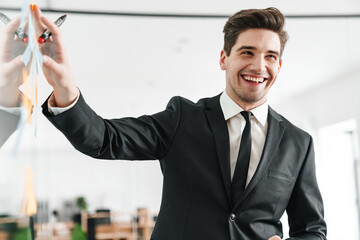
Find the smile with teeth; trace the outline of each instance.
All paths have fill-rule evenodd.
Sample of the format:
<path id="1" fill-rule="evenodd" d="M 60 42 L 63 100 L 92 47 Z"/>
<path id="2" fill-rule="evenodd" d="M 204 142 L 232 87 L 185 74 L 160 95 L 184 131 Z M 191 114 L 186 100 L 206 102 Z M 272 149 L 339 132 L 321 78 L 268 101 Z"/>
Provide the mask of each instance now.
<path id="1" fill-rule="evenodd" d="M 260 77 L 255 77 L 247 76 L 243 75 L 242 77 L 247 81 L 256 82 L 260 83 L 265 82 L 263 81 L 267 79 L 266 78 Z"/>

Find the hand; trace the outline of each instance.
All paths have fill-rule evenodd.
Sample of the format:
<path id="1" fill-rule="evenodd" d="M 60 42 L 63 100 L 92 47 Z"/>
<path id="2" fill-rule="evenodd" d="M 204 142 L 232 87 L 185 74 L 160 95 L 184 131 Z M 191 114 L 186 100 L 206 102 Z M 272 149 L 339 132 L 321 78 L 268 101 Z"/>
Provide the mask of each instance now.
<path id="1" fill-rule="evenodd" d="M 20 93 L 19 88 L 23 81 L 23 72 L 22 72 L 25 68 L 23 63 L 21 59 L 21 53 L 23 53 L 27 45 L 18 39 L 14 40 L 15 32 L 18 28 L 20 23 L 20 18 L 16 18 L 7 24 L 4 28 L 0 38 L 0 106 L 7 107 L 14 107 L 17 105 Z"/>
<path id="2" fill-rule="evenodd" d="M 64 107 L 69 105 L 76 99 L 79 94 L 79 91 L 76 85 L 72 75 L 70 66 L 60 30 L 53 22 L 41 15 L 40 8 L 36 7 L 34 12 L 34 16 L 36 28 L 42 31 L 49 29 L 52 34 L 52 38 L 40 46 L 40 49 L 43 54 L 43 71 L 46 78 L 49 84 L 53 87 L 54 91 L 54 96 L 57 107 Z"/>
<path id="3" fill-rule="evenodd" d="M 275 235 L 271 237 L 267 240 L 281 240 L 281 238 L 279 236 Z"/>

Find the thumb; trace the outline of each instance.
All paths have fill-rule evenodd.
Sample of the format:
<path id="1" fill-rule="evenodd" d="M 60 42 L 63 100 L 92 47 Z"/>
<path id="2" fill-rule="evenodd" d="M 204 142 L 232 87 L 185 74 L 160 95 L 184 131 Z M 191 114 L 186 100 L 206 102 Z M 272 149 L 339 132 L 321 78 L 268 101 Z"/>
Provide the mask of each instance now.
<path id="1" fill-rule="evenodd" d="M 43 58 L 43 67 L 48 71 L 55 73 L 57 75 L 61 73 L 60 67 L 58 63 L 56 63 L 53 59 L 48 56 L 44 55 Z"/>

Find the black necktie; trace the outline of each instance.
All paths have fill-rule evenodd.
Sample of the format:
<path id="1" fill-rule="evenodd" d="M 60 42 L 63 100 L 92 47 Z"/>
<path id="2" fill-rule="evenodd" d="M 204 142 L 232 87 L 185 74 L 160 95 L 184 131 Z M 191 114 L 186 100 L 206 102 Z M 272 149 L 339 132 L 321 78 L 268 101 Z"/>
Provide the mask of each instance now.
<path id="1" fill-rule="evenodd" d="M 231 187 L 233 204 L 235 204 L 237 199 L 239 199 L 245 189 L 245 187 L 250 159 L 251 151 L 251 127 L 250 118 L 251 112 L 246 111 L 242 111 L 241 114 L 246 120 L 246 124 L 242 134 L 240 146 L 237 160 L 235 170 L 232 181 Z"/>

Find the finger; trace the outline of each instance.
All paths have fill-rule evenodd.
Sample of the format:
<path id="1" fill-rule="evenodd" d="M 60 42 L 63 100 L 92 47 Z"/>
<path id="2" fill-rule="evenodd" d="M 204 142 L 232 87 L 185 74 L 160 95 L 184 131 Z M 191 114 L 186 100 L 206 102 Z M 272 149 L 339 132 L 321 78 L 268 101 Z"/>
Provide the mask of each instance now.
<path id="1" fill-rule="evenodd" d="M 15 33 L 15 32 L 19 27 L 20 21 L 20 17 L 17 17 L 8 23 L 4 28 L 3 33 L 6 40 L 7 41 L 13 41 Z"/>
<path id="2" fill-rule="evenodd" d="M 48 39 L 48 42 L 53 42 L 53 37 L 51 35 Z"/>
<path id="3" fill-rule="evenodd" d="M 40 18 L 42 15 L 41 9 L 35 4 L 32 4 L 31 6 L 31 10 L 33 13 L 34 18 L 40 22 Z"/>
<path id="4" fill-rule="evenodd" d="M 53 38 L 56 39 L 61 39 L 61 33 L 59 29 L 59 27 L 58 27 L 52 22 L 48 19 L 43 16 L 41 16 L 40 19 L 43 24 L 48 28 L 51 33 Z"/>
<path id="5" fill-rule="evenodd" d="M 24 64 L 22 60 L 22 55 L 20 56 L 18 56 L 12 60 L 7 64 L 7 71 L 12 72 L 13 72 L 20 70 L 23 66 L 24 68 Z"/>
<path id="6" fill-rule="evenodd" d="M 32 4 L 31 7 L 30 7 L 33 13 L 34 19 L 34 23 L 36 30 L 37 35 L 39 36 L 46 30 L 46 26 L 41 22 L 40 18 L 42 15 L 40 8 L 35 4 Z"/>
<path id="7" fill-rule="evenodd" d="M 18 36 L 14 33 L 17 31 L 19 32 L 17 33 L 21 33 L 20 28 L 20 23 L 21 19 L 22 18 L 18 17 L 8 23 L 4 29 L 4 32 L 6 39 L 8 45 L 9 41 L 18 41 L 20 40 Z M 28 21 L 26 20 L 23 26 L 22 30 L 24 33 L 27 32 L 27 23 Z M 25 35 L 26 37 L 26 34 Z"/>
<path id="8" fill-rule="evenodd" d="M 44 69 L 49 71 L 52 72 L 57 75 L 61 75 L 62 71 L 61 66 L 57 63 L 51 58 L 48 56 L 44 55 L 43 58 L 43 67 Z"/>

